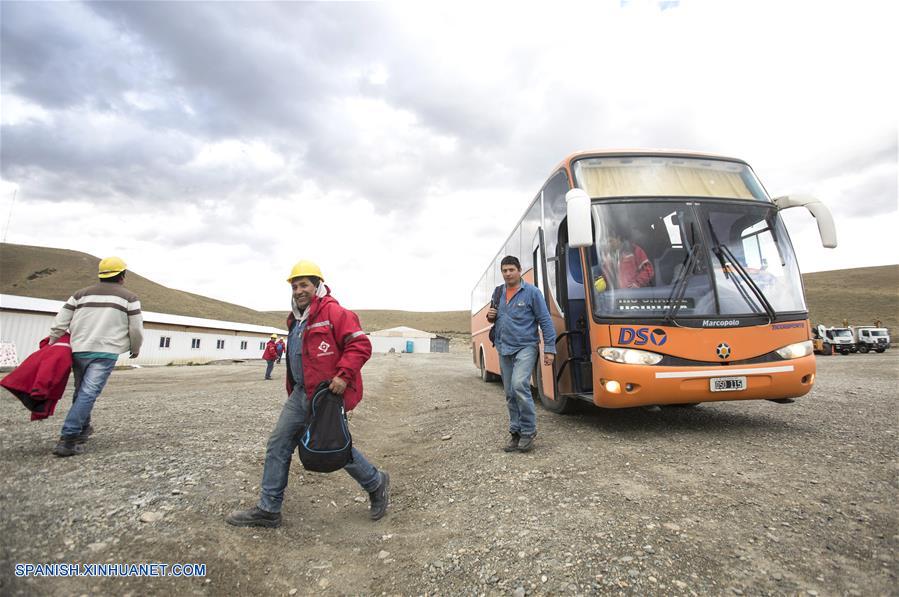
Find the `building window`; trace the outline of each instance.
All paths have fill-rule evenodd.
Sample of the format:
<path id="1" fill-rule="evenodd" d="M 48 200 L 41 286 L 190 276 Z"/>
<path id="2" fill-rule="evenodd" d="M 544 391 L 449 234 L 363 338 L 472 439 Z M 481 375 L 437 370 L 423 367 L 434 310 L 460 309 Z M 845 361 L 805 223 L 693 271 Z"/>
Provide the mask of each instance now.
<path id="1" fill-rule="evenodd" d="M 170 346 L 171 337 L 161 336 L 160 338 L 159 347 L 162 348 L 169 348 Z"/>
<path id="2" fill-rule="evenodd" d="M 248 342 L 246 341 L 241 341 L 240 348 L 242 350 L 246 350 L 247 348 Z"/>
<path id="3" fill-rule="evenodd" d="M 218 341 L 217 339 L 216 348 L 219 349 L 224 349 L 225 344 L 225 340 L 221 339 L 219 339 Z"/>
<path id="4" fill-rule="evenodd" d="M 265 348 L 265 342 L 260 342 L 259 346 L 259 350 L 264 350 Z"/>
<path id="5" fill-rule="evenodd" d="M 199 349 L 201 340 L 200 338 L 193 338 L 191 341 L 191 348 L 194 349 Z"/>

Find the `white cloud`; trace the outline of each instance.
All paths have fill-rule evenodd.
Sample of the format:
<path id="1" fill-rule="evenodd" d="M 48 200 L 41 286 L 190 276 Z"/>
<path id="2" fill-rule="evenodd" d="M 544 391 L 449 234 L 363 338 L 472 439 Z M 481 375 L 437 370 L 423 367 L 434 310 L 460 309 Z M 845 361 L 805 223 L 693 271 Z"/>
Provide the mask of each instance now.
<path id="1" fill-rule="evenodd" d="M 610 147 L 669 147 L 721 153 L 749 160 L 772 195 L 810 191 L 829 204 L 837 217 L 840 248 L 821 250 L 811 217 L 794 209 L 786 216 L 804 272 L 884 263 L 896 250 L 871 251 L 870 233 L 885 234 L 897 223 L 897 98 L 895 8 L 886 3 L 683 2 L 565 2 L 533 7 L 493 3 L 311 4 L 164 4 L 142 3 L 5 5 L 2 26 L 3 98 L 0 215 L 6 218 L 13 184 L 20 188 L 8 240 L 123 256 L 141 273 L 163 284 L 258 308 L 282 309 L 286 301 L 285 271 L 300 257 L 319 260 L 339 300 L 354 308 L 465 309 L 472 286 L 555 164 L 573 150 Z"/>

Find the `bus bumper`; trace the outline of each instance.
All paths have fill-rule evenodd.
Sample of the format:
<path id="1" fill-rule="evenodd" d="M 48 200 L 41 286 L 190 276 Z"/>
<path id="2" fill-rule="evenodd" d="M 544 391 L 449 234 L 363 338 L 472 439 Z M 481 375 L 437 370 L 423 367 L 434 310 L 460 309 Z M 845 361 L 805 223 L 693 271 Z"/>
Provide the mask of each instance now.
<path id="1" fill-rule="evenodd" d="M 750 365 L 691 367 L 658 367 L 622 364 L 603 361 L 600 367 L 594 367 L 594 404 L 606 408 L 624 408 L 640 406 L 738 400 L 795 398 L 808 394 L 814 383 L 816 369 L 814 355 L 809 355 L 798 359 Z M 745 389 L 734 391 L 711 391 L 711 379 L 720 377 L 745 377 Z"/>

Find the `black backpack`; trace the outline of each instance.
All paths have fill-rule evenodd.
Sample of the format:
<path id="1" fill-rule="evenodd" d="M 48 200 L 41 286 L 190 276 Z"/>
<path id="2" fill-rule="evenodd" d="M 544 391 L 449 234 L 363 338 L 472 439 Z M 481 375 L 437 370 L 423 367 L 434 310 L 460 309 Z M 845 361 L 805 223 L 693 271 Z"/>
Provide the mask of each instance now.
<path id="1" fill-rule="evenodd" d="M 504 285 L 499 285 L 494 289 L 491 300 L 490 306 L 493 308 L 498 308 L 502 292 Z M 490 328 L 489 335 L 489 339 L 492 345 L 495 346 L 495 323 Z"/>
<path id="2" fill-rule="evenodd" d="M 341 469 L 352 460 L 352 440 L 348 425 L 342 396 L 335 395 L 328 389 L 329 383 L 324 381 L 318 385 L 309 405 L 310 411 L 308 423 L 299 443 L 298 450 L 303 467 L 307 470 L 318 472 L 331 472 Z"/>

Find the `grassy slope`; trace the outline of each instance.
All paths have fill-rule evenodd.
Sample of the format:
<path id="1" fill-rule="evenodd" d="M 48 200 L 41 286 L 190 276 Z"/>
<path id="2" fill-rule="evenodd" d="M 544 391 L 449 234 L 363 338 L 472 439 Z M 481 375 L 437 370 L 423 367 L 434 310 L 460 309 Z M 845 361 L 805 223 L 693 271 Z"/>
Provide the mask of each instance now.
<path id="1" fill-rule="evenodd" d="M 64 301 L 76 290 L 95 282 L 99 258 L 77 251 L 13 244 L 0 244 L 0 293 Z M 134 272 L 129 272 L 126 286 L 140 296 L 143 309 L 149 311 L 278 327 L 283 328 L 287 312 L 262 312 L 237 305 L 166 287 L 145 278 Z M 428 331 L 466 333 L 469 329 L 469 315 L 467 311 L 426 313 L 380 310 L 359 310 L 358 313 L 366 330 L 371 331 L 403 325 Z"/>
<path id="2" fill-rule="evenodd" d="M 899 265 L 871 267 L 810 273 L 803 276 L 812 324 L 822 323 L 828 326 L 840 326 L 845 318 L 850 325 L 872 325 L 875 319 L 881 320 L 883 326 L 890 328 L 891 338 L 895 343 L 899 330 Z"/>
<path id="3" fill-rule="evenodd" d="M 803 276 L 812 322 L 838 326 L 846 318 L 850 324 L 870 324 L 878 318 L 889 328 L 894 339 L 899 331 L 899 265 L 810 273 Z M 75 290 L 93 283 L 99 259 L 88 254 L 67 250 L 2 243 L 0 247 L 0 293 L 64 300 Z M 284 325 L 285 312 L 262 312 L 190 293 L 167 288 L 130 271 L 127 285 L 140 296 L 144 309 L 151 311 L 280 327 Z M 462 334 L 469 332 L 469 311 L 435 312 L 415 312 L 388 310 L 357 310 L 364 328 L 369 331 L 402 325 L 437 333 Z"/>

